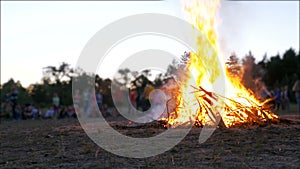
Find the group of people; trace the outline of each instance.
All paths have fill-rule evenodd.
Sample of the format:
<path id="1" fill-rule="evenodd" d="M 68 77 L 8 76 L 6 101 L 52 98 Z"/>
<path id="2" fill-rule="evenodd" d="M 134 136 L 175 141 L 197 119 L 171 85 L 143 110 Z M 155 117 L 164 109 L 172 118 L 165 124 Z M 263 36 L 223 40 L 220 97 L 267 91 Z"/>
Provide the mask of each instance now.
<path id="1" fill-rule="evenodd" d="M 104 98 L 103 97 L 102 90 L 98 90 L 94 95 L 87 89 L 82 92 L 76 90 L 73 96 L 74 105 L 66 106 L 60 105 L 60 99 L 58 94 L 54 93 L 52 97 L 52 102 L 51 106 L 47 109 L 43 109 L 33 104 L 26 104 L 22 107 L 18 102 L 18 90 L 16 86 L 13 86 L 11 92 L 6 94 L 4 100 L 1 104 L 1 112 L 5 111 L 10 112 L 9 116 L 16 120 L 26 119 L 51 118 L 57 118 L 59 119 L 64 118 L 81 116 L 90 117 L 98 117 L 98 112 L 97 110 L 98 108 L 104 117 L 111 116 L 113 115 L 113 110 L 103 103 Z M 274 98 L 274 106 L 275 110 L 282 110 L 286 113 L 290 111 L 290 102 L 291 96 L 288 90 L 288 86 L 284 86 L 280 88 L 276 88 L 270 92 L 266 90 L 261 90 L 261 95 L 265 96 L 265 98 Z M 151 84 L 147 84 L 143 90 L 138 90 L 134 89 L 129 91 L 129 100 L 132 106 L 129 107 L 144 111 L 148 110 L 150 107 L 150 93 L 155 89 Z M 292 88 L 292 91 L 295 92 L 295 96 L 298 106 L 298 113 L 300 113 L 300 80 L 295 82 Z M 113 101 L 115 102 L 124 102 L 121 95 L 124 93 L 120 92 L 118 93 L 114 93 L 116 99 L 118 99 Z"/>
<path id="2" fill-rule="evenodd" d="M 271 91 L 272 96 L 275 97 L 275 104 L 274 106 L 275 110 L 284 110 L 285 114 L 286 113 L 290 110 L 290 99 L 291 97 L 288 90 L 288 86 L 284 86 L 280 88 L 278 87 Z"/>
<path id="3" fill-rule="evenodd" d="M 93 93 L 88 89 L 86 89 L 81 93 L 79 90 L 75 90 L 75 92 L 73 96 L 74 106 L 74 107 L 76 110 L 78 116 L 93 117 L 97 117 L 99 112 L 96 110 L 99 109 L 100 111 L 105 117 L 114 115 L 112 109 L 108 107 L 108 105 L 103 102 L 104 100 L 103 91 L 100 89 L 96 91 L 95 90 L 95 94 L 91 94 Z"/>
<path id="4" fill-rule="evenodd" d="M 3 116 L 10 117 L 18 121 L 24 119 L 22 120 L 31 119 L 45 119 L 57 117 L 58 118 L 72 117 L 76 117 L 76 113 L 74 107 L 72 106 L 61 106 L 60 103 L 60 99 L 57 93 L 54 93 L 52 99 L 52 103 L 50 107 L 45 109 L 43 109 L 36 105 L 31 103 L 27 103 L 24 105 L 19 104 L 18 101 L 18 97 L 19 93 L 17 87 L 13 86 L 11 92 L 5 94 L 4 100 L 1 104 L 1 113 L 0 116 L 3 117 Z M 2 112 L 5 112 L 5 114 L 3 113 Z"/>
<path id="5" fill-rule="evenodd" d="M 94 95 L 87 89 L 81 92 L 78 90 L 75 91 L 73 98 L 74 104 L 67 106 L 61 105 L 60 97 L 58 93 L 53 93 L 52 98 L 52 102 L 48 108 L 41 108 L 34 104 L 29 103 L 22 105 L 18 103 L 18 97 L 19 93 L 17 87 L 13 86 L 11 91 L 5 95 L 4 102 L 1 103 L 1 112 L 5 113 L 0 113 L 0 117 L 4 117 L 12 118 L 16 120 L 27 119 L 47 119 L 56 118 L 60 119 L 65 118 L 81 116 L 90 117 L 97 117 L 98 113 L 97 109 L 100 109 L 101 113 L 105 116 L 111 116 L 113 113 L 113 109 L 109 108 L 107 104 L 103 104 L 103 97 L 102 90 L 98 90 Z"/>
<path id="6" fill-rule="evenodd" d="M 290 101 L 293 96 L 289 90 L 287 84 L 286 86 L 278 87 L 271 91 L 270 93 L 270 97 L 274 98 L 274 106 L 275 110 L 284 110 L 284 113 L 288 113 L 290 110 Z M 300 80 L 297 80 L 292 87 L 292 92 L 295 93 L 296 103 L 297 101 L 298 112 L 300 115 Z"/>

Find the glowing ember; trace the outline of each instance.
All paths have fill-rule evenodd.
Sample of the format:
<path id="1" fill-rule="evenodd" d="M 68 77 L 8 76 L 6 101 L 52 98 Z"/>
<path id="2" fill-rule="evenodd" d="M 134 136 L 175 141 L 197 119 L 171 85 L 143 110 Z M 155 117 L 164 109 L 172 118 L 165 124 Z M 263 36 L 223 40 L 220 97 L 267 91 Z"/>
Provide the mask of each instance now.
<path id="1" fill-rule="evenodd" d="M 255 123 L 260 124 L 272 120 L 278 120 L 277 116 L 271 112 L 271 107 L 266 104 L 271 100 L 267 100 L 263 102 L 259 101 L 252 92 L 247 90 L 241 83 L 241 79 L 237 77 L 231 77 L 224 65 L 220 65 L 218 61 L 220 52 L 218 44 L 217 34 L 215 30 L 217 20 L 216 19 L 217 12 L 220 6 L 219 0 L 206 0 L 200 1 L 196 0 L 194 1 L 183 1 L 185 6 L 185 10 L 189 15 L 190 21 L 193 25 L 195 27 L 201 31 L 204 35 L 197 35 L 197 45 L 198 49 L 194 53 L 190 53 L 187 63 L 187 72 L 180 81 L 180 90 L 176 94 L 176 109 L 172 112 L 168 112 L 168 118 L 162 118 L 170 124 L 173 127 L 186 124 L 210 125 L 214 125 L 219 122 L 218 119 L 222 118 L 222 123 L 227 127 L 247 123 Z M 208 92 L 220 77 L 222 72 L 226 72 L 224 81 L 225 85 L 225 96 L 218 91 Z M 208 48 L 212 48 L 215 50 L 208 50 Z"/>

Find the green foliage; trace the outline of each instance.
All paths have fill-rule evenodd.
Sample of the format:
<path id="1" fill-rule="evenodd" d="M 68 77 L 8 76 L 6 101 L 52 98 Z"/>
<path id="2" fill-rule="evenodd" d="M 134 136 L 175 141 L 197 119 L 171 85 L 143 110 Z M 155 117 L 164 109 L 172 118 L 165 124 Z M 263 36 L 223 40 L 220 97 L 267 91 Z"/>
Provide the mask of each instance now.
<path id="1" fill-rule="evenodd" d="M 13 79 L 11 79 L 2 85 L 1 86 L 1 103 L 5 101 L 4 99 L 6 94 L 10 94 L 11 93 L 14 86 L 16 86 L 18 90 L 18 103 L 22 105 L 32 102 L 32 99 L 29 94 L 27 90 L 21 85 L 20 81 L 15 82 Z"/>
<path id="2" fill-rule="evenodd" d="M 267 61 L 265 70 L 266 69 L 267 73 L 264 77 L 264 80 L 268 86 L 275 87 L 279 87 L 285 85 L 287 85 L 291 87 L 294 82 L 298 79 L 300 78 L 299 69 L 300 65 L 299 54 L 297 56 L 295 50 L 291 48 L 292 49 L 288 49 L 281 58 L 279 54 L 275 55 L 277 56 L 272 56 L 269 61 Z"/>
<path id="3" fill-rule="evenodd" d="M 42 107 L 49 107 L 52 103 L 52 97 L 54 93 L 57 93 L 60 98 L 60 104 L 63 105 L 71 105 L 72 103 L 72 77 L 75 74 L 73 69 L 69 67 L 69 64 L 63 62 L 62 64 L 57 67 L 53 66 L 49 66 L 45 68 L 44 69 L 44 73 L 43 82 L 39 84 L 34 84 L 30 85 L 28 89 L 31 96 L 34 102 L 35 103 Z"/>

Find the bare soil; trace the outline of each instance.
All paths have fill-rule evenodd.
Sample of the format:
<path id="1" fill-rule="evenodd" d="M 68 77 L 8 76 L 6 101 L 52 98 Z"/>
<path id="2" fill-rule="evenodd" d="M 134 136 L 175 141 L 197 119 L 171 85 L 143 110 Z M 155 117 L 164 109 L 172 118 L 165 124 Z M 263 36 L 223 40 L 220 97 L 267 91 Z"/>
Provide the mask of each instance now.
<path id="1" fill-rule="evenodd" d="M 288 116 L 282 116 L 280 124 L 269 124 L 265 126 L 257 126 L 245 128 L 217 129 L 209 139 L 204 144 L 199 144 L 198 139 L 201 128 L 193 128 L 181 143 L 163 154 L 148 158 L 138 159 L 121 157 L 110 153 L 97 146 L 85 133 L 76 119 L 48 120 L 6 121 L 2 121 L 0 125 L 0 168 L 131 168 L 180 168 L 184 169 L 189 168 L 274 168 L 300 168 L 300 116 L 290 115 Z M 166 129 L 155 126 L 148 126 L 146 127 L 126 128 L 118 127 L 118 131 L 134 137 L 148 137 L 156 133 L 164 131 Z"/>

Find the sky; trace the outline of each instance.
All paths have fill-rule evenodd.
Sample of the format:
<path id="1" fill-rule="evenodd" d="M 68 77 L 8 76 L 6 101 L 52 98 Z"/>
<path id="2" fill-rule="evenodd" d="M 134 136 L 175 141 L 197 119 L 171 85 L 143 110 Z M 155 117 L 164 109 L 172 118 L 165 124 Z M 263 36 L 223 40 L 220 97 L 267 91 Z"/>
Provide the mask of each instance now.
<path id="1" fill-rule="evenodd" d="M 180 1 L 168 0 L 164 1 L 152 1 L 136 2 L 132 1 L 122 2 L 114 1 L 110 2 L 106 1 L 92 1 L 86 2 L 82 1 L 48 2 L 31 2 L 21 1 L 15 2 L 1 1 L 1 85 L 11 78 L 21 82 L 26 88 L 29 84 L 41 82 L 43 68 L 50 65 L 57 66 L 62 62 L 67 62 L 73 67 L 75 66 L 82 50 L 91 37 L 105 26 L 123 17 L 144 13 L 160 13 L 174 16 L 185 19 L 182 5 Z M 238 57 L 242 57 L 251 50 L 256 59 L 260 61 L 265 53 L 269 56 L 283 53 L 291 47 L 299 51 L 299 2 L 293 1 L 227 1 L 223 0 L 221 4 L 219 15 L 220 22 L 218 26 L 219 42 L 224 56 L 229 56 L 232 52 L 236 53 Z M 179 45 L 171 45 L 172 41 L 165 39 L 158 40 L 151 36 L 132 39 L 117 47 L 112 52 L 104 66 L 99 68 L 99 72 L 100 76 L 111 76 L 121 63 L 117 56 L 124 55 L 129 55 L 139 50 L 167 44 L 164 49 L 173 52 L 174 55 L 180 56 L 186 49 Z M 134 49 L 135 44 L 141 42 L 147 42 Z"/>

